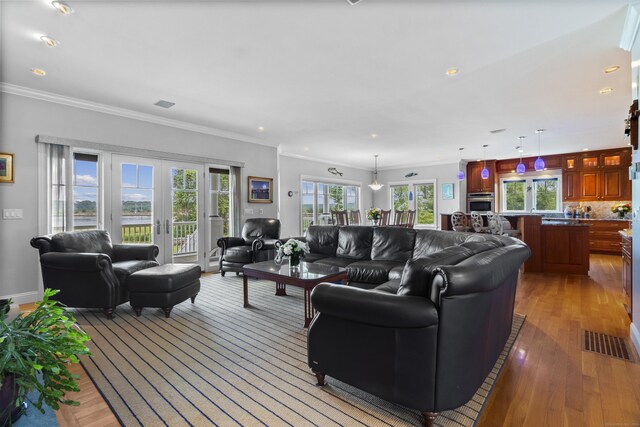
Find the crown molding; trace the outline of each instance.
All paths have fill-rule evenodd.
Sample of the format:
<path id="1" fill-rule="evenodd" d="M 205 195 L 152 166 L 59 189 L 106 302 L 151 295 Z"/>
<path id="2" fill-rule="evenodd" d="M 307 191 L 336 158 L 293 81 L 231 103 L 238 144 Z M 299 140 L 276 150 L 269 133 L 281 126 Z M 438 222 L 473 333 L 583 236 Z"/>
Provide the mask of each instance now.
<path id="1" fill-rule="evenodd" d="M 237 141 L 274 147 L 277 145 L 244 135 L 236 133 L 174 119 L 170 119 L 155 115 L 99 103 L 49 92 L 16 85 L 4 82 L 0 82 L 0 92 L 11 94 L 73 107 L 131 119 L 175 128 L 219 137 Z"/>
<path id="2" fill-rule="evenodd" d="M 373 169 L 365 168 L 348 164 L 346 163 L 337 162 L 330 160 L 323 159 L 291 153 L 284 152 L 280 152 L 279 155 L 281 156 L 298 159 L 306 160 L 321 163 L 328 164 L 334 166 L 339 166 L 371 172 L 373 172 Z"/>
<path id="3" fill-rule="evenodd" d="M 639 10 L 640 6 L 640 2 L 636 1 L 631 1 L 627 8 L 627 12 L 620 40 L 619 47 L 626 51 L 631 51 L 635 42 L 640 26 L 640 14 Z"/>

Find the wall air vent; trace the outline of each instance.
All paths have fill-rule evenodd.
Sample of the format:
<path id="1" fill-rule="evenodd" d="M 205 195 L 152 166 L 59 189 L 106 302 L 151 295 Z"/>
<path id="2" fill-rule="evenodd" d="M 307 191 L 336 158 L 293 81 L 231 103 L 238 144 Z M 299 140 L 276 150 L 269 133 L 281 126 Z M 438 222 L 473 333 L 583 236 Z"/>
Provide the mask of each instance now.
<path id="1" fill-rule="evenodd" d="M 160 100 L 153 105 L 155 105 L 163 108 L 167 108 L 167 109 L 175 105 L 175 103 L 163 100 Z"/>
<path id="2" fill-rule="evenodd" d="M 501 133 L 506 131 L 506 128 L 502 128 L 500 129 L 490 130 L 491 135 L 492 134 L 496 134 Z"/>

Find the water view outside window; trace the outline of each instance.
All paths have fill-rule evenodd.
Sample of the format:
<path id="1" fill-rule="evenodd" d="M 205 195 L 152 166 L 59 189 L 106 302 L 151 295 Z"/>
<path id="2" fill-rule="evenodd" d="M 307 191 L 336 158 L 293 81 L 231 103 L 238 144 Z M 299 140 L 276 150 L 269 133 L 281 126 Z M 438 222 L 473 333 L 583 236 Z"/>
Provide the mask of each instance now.
<path id="1" fill-rule="evenodd" d="M 93 154 L 73 153 L 73 209 L 74 207 L 73 226 L 73 230 L 83 230 L 98 229 L 98 224 L 99 200 L 98 196 L 99 192 L 98 171 L 98 156 Z"/>
<path id="2" fill-rule="evenodd" d="M 301 199 L 302 227 L 304 233 L 311 223 L 318 225 L 331 225 L 331 211 L 340 210 L 359 210 L 359 196 L 360 188 L 359 186 L 307 181 L 303 181 L 301 189 Z"/>
<path id="3" fill-rule="evenodd" d="M 547 178 L 545 179 L 534 179 L 533 183 L 534 199 L 533 204 L 536 211 L 555 211 L 560 209 L 558 203 L 559 199 L 558 178 Z"/>
<path id="4" fill-rule="evenodd" d="M 504 201 L 503 210 L 510 211 L 525 211 L 525 190 L 526 180 L 518 180 L 516 181 L 503 181 L 503 189 Z"/>
<path id="5" fill-rule="evenodd" d="M 153 178 L 154 170 L 153 166 L 123 163 L 121 166 L 121 207 L 122 229 L 122 243 L 153 243 L 152 225 L 153 219 L 153 214 L 152 210 L 153 202 Z"/>

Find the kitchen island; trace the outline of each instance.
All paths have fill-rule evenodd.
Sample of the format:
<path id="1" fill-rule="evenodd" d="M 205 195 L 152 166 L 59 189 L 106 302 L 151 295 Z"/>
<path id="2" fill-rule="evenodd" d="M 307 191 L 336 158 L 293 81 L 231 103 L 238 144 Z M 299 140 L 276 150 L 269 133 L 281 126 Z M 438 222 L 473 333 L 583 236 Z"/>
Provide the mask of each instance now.
<path id="1" fill-rule="evenodd" d="M 503 214 L 502 217 L 509 221 L 513 229 L 520 230 L 520 239 L 530 247 L 532 253 L 530 258 L 523 264 L 523 272 L 540 272 L 578 274 L 588 274 L 589 268 L 589 224 L 581 221 L 543 220 L 541 214 Z M 443 230 L 452 230 L 450 218 L 451 214 L 441 214 L 441 225 Z"/>

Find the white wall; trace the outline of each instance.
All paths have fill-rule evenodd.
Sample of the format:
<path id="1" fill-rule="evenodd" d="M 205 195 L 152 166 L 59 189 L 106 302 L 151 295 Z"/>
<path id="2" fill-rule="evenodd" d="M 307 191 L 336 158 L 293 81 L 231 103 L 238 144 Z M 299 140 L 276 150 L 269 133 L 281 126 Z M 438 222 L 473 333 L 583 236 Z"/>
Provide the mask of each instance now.
<path id="1" fill-rule="evenodd" d="M 277 217 L 277 191 L 272 204 L 247 204 L 246 176 L 274 177 L 274 190 L 278 184 L 276 175 L 277 152 L 275 148 L 208 135 L 63 105 L 0 92 L 0 152 L 15 153 L 15 184 L 0 184 L 0 208 L 15 208 L 24 210 L 24 220 L 0 220 L 0 296 L 16 295 L 38 291 L 38 260 L 37 251 L 29 246 L 29 240 L 38 234 L 37 203 L 37 152 L 35 138 L 38 134 L 83 140 L 94 142 L 245 162 L 242 184 L 242 208 L 253 208 L 256 216 Z M 257 214 L 262 207 L 263 215 Z"/>
<path id="2" fill-rule="evenodd" d="M 459 210 L 466 211 L 466 179 L 461 181 L 457 180 L 457 174 L 461 166 L 466 172 L 466 165 L 461 165 L 457 163 L 451 164 L 415 167 L 406 167 L 395 169 L 379 170 L 378 175 L 378 181 L 385 185 L 382 189 L 374 193 L 374 203 L 376 207 L 383 209 L 388 209 L 392 208 L 391 196 L 388 182 L 392 183 L 436 179 L 437 202 L 437 214 L 438 227 L 440 227 L 440 213 L 450 213 Z M 454 199 L 450 200 L 443 200 L 441 193 L 441 185 L 445 183 L 454 183 Z M 404 176 L 412 171 L 419 175 L 408 178 Z"/>
<path id="3" fill-rule="evenodd" d="M 299 236 L 301 232 L 301 201 L 300 196 L 302 175 L 333 180 L 342 180 L 355 182 L 361 184 L 361 195 L 360 204 L 362 217 L 372 205 L 372 192 L 368 186 L 373 178 L 372 172 L 360 169 L 338 166 L 332 164 L 280 155 L 280 196 L 281 206 L 280 217 L 282 225 L 282 237 Z M 329 173 L 327 169 L 335 166 L 344 175 L 338 176 Z M 294 191 L 292 198 L 287 195 L 288 191 Z"/>

